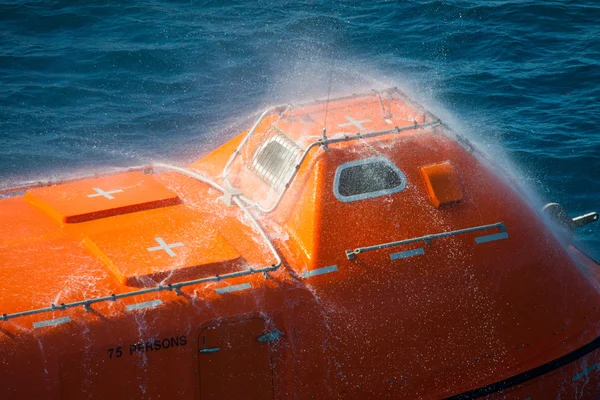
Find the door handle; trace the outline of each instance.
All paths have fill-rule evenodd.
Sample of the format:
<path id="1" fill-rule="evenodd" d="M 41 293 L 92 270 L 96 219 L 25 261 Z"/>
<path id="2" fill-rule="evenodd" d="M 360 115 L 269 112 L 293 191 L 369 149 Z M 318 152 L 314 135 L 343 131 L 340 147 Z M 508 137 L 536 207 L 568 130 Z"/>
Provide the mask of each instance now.
<path id="1" fill-rule="evenodd" d="M 216 347 L 212 348 L 203 348 L 198 351 L 201 353 L 212 353 L 216 352 L 220 350 L 220 348 Z"/>

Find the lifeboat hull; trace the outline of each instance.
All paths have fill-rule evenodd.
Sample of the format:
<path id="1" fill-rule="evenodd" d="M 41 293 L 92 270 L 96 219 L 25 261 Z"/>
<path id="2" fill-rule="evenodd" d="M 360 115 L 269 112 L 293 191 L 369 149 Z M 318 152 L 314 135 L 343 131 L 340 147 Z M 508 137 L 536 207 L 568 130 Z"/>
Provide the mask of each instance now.
<path id="1" fill-rule="evenodd" d="M 313 398 L 392 399 L 597 399 L 600 395 L 600 265 L 576 247 L 560 241 L 524 197 L 517 185 L 466 139 L 397 89 L 268 109 L 250 129 L 187 167 L 159 164 L 69 180 L 4 189 L 0 201 L 0 320 L 0 399 L 160 399 L 309 399 Z"/>

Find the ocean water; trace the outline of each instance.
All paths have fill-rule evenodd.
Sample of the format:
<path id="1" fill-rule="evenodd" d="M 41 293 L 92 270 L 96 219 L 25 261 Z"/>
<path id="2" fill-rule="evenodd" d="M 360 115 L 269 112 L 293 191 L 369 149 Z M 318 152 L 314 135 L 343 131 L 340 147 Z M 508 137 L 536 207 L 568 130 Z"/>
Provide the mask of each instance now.
<path id="1" fill-rule="evenodd" d="M 0 186 L 97 171 L 114 166 L 138 165 L 157 160 L 188 163 L 249 126 L 261 108 L 288 101 L 326 96 L 331 75 L 332 93 L 345 94 L 365 89 L 401 86 L 457 129 L 469 135 L 543 201 L 558 201 L 573 215 L 600 209 L 600 4 L 598 0 L 562 1 L 496 0 L 445 1 L 194 1 L 82 2 L 45 0 L 37 1 L 0 1 Z M 582 246 L 595 256 L 600 257 L 600 223 L 583 228 L 577 235 Z"/>

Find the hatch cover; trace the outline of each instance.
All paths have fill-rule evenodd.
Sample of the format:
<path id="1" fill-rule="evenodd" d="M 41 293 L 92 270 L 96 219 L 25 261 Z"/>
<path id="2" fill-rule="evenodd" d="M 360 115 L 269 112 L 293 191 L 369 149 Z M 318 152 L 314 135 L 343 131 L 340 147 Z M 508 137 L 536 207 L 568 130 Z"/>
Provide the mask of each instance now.
<path id="1" fill-rule="evenodd" d="M 190 209 L 184 206 L 148 210 L 140 213 L 119 216 L 112 219 L 109 229 L 87 233 L 84 241 L 87 248 L 99 258 L 121 283 L 130 286 L 153 286 L 157 283 L 170 283 L 233 272 L 241 265 L 243 259 L 237 251 L 221 236 L 210 222 L 211 216 Z"/>
<path id="2" fill-rule="evenodd" d="M 172 205 L 180 204 L 180 200 L 177 195 L 154 180 L 152 177 L 139 172 L 132 172 L 49 187 L 30 190 L 25 195 L 25 199 L 52 217 L 60 222 L 67 223 L 82 222 L 105 217 Z"/>

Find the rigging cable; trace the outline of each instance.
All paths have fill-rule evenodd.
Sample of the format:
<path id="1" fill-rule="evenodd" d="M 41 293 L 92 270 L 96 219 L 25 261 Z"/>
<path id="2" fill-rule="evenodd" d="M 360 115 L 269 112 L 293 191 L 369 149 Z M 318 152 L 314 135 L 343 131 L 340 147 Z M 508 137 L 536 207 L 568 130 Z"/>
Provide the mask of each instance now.
<path id="1" fill-rule="evenodd" d="M 337 47 L 337 43 L 339 35 L 339 24 L 336 24 L 335 33 L 333 36 L 332 54 L 330 59 L 329 78 L 328 92 L 327 97 L 325 113 L 324 123 L 322 131 L 322 140 L 324 143 L 327 139 L 326 132 L 328 109 L 333 78 L 333 71 L 334 57 Z M 325 144 L 324 146 L 325 150 L 327 147 Z"/>

